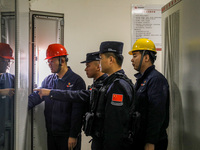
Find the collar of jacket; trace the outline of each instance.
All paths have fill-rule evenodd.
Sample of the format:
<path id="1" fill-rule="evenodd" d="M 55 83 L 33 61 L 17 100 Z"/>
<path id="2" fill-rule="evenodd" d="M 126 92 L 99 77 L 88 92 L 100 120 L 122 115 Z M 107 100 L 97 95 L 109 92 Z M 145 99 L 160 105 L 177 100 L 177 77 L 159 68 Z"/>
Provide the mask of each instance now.
<path id="1" fill-rule="evenodd" d="M 118 71 L 109 76 L 108 78 L 112 78 L 114 76 L 121 74 L 125 74 L 125 73 L 123 69 L 122 69 Z"/>
<path id="2" fill-rule="evenodd" d="M 64 81 L 71 76 L 72 71 L 73 72 L 71 68 L 68 66 L 68 70 L 62 78 L 60 79 L 59 80 L 62 80 Z M 58 80 L 59 79 L 58 78 L 58 77 L 55 73 L 56 79 L 54 80 Z"/>
<path id="3" fill-rule="evenodd" d="M 108 76 L 106 73 L 104 74 L 98 78 L 98 79 L 94 81 L 94 83 L 97 82 L 105 80 Z"/>
<path id="4" fill-rule="evenodd" d="M 115 78 L 120 75 L 124 75 L 125 73 L 123 69 L 120 70 L 107 77 L 104 81 L 104 85 L 105 85 L 111 81 Z"/>
<path id="5" fill-rule="evenodd" d="M 146 77 L 151 71 L 155 69 L 155 65 L 153 65 L 151 66 L 144 71 L 146 72 L 142 73 L 144 74 L 138 73 L 134 75 L 136 78 L 136 80 L 142 79 Z"/>

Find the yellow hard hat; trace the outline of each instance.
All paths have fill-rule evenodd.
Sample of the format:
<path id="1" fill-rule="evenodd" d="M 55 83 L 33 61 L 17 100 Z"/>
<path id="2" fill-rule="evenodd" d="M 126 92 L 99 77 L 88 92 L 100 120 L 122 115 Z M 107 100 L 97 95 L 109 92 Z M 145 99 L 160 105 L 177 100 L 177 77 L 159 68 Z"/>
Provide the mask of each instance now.
<path id="1" fill-rule="evenodd" d="M 145 38 L 140 38 L 142 39 L 138 39 L 134 44 L 132 50 L 128 52 L 130 54 L 128 55 L 133 55 L 133 51 L 142 51 L 143 50 L 152 51 L 156 53 L 157 53 L 156 50 L 155 44 L 150 40 Z"/>

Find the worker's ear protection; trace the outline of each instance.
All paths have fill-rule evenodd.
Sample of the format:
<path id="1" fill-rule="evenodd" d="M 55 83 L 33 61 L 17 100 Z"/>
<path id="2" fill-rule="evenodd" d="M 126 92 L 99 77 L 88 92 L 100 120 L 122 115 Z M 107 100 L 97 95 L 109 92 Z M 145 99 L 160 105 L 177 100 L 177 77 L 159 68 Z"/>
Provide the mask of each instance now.
<path id="1" fill-rule="evenodd" d="M 57 71 L 57 73 L 60 72 L 62 64 L 62 57 L 64 57 L 66 62 L 68 61 L 68 59 L 66 55 L 64 56 L 60 56 L 58 57 L 59 61 L 59 67 Z"/>
<path id="2" fill-rule="evenodd" d="M 62 57 L 59 57 L 59 65 L 61 66 L 62 61 Z M 68 57 L 67 56 L 68 55 L 64 56 L 66 62 L 68 62 Z"/>

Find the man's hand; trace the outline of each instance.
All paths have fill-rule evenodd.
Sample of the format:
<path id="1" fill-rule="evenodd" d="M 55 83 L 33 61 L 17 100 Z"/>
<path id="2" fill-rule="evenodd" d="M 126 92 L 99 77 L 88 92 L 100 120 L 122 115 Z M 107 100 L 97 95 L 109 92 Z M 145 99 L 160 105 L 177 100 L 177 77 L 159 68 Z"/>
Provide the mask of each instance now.
<path id="1" fill-rule="evenodd" d="M 5 96 L 10 96 L 10 97 L 14 95 L 15 93 L 15 89 L 13 88 L 8 88 L 4 89 L 0 89 L 0 95 Z"/>
<path id="2" fill-rule="evenodd" d="M 68 142 L 68 148 L 69 150 L 73 150 L 74 146 L 75 147 L 77 143 L 77 138 L 69 137 Z"/>
<path id="3" fill-rule="evenodd" d="M 146 143 L 145 146 L 145 150 L 154 150 L 155 148 L 154 144 Z"/>
<path id="4" fill-rule="evenodd" d="M 52 90 L 48 89 L 40 88 L 42 89 L 33 89 L 33 91 L 38 91 L 38 93 L 41 99 L 42 99 L 43 96 L 49 96 L 50 95 L 50 91 Z"/>

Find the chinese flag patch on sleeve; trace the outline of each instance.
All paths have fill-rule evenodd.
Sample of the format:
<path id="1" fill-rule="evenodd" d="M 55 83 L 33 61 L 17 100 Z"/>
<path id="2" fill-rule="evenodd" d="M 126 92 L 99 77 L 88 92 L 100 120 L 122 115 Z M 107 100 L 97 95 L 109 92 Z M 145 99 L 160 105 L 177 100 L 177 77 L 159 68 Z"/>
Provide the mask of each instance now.
<path id="1" fill-rule="evenodd" d="M 117 102 L 122 102 L 123 100 L 123 95 L 121 94 L 113 94 L 112 97 L 112 101 Z"/>

